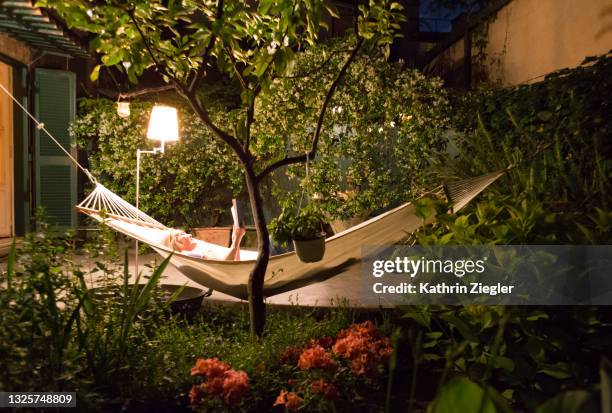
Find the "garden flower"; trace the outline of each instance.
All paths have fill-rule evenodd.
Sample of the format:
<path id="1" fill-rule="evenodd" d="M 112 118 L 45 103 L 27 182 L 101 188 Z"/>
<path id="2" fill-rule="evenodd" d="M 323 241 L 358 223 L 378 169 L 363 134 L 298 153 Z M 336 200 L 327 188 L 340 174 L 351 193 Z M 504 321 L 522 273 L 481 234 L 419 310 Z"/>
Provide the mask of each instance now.
<path id="1" fill-rule="evenodd" d="M 190 390 L 188 396 L 189 396 L 190 404 L 193 408 L 195 408 L 200 404 L 202 397 L 202 393 L 200 387 L 196 385 L 193 385 Z"/>
<path id="2" fill-rule="evenodd" d="M 336 400 L 339 398 L 339 394 L 337 388 L 332 384 L 321 378 L 313 382 L 311 386 L 311 389 L 314 394 L 320 394 L 324 397 L 329 400 Z"/>
<path id="3" fill-rule="evenodd" d="M 334 339 L 330 337 L 322 337 L 317 340 L 312 340 L 310 344 L 311 346 L 318 345 L 326 349 L 330 349 L 334 343 Z"/>
<path id="4" fill-rule="evenodd" d="M 209 378 L 222 376 L 229 368 L 229 364 L 219 361 L 218 358 L 211 358 L 207 359 L 197 359 L 195 366 L 191 370 L 191 376 L 205 376 Z"/>
<path id="5" fill-rule="evenodd" d="M 229 370 L 224 373 L 224 377 L 222 387 L 225 402 L 230 405 L 235 405 L 239 404 L 250 387 L 248 374 L 243 371 Z"/>
<path id="6" fill-rule="evenodd" d="M 191 371 L 192 376 L 205 376 L 206 380 L 198 386 L 193 386 L 189 393 L 190 401 L 191 405 L 197 407 L 201 402 L 204 395 L 211 397 L 221 397 L 225 403 L 233 406 L 239 404 L 250 387 L 249 377 L 246 372 L 237 370 L 230 369 L 228 364 L 220 361 L 215 357 L 210 359 L 198 359 Z"/>
<path id="7" fill-rule="evenodd" d="M 339 333 L 338 338 L 332 349 L 333 352 L 341 357 L 351 361 L 351 369 L 357 375 L 365 375 L 369 377 L 375 376 L 381 363 L 391 355 L 393 351 L 388 338 L 381 337 L 379 331 L 370 320 L 360 324 L 354 324 Z"/>
<path id="8" fill-rule="evenodd" d="M 332 371 L 336 369 L 337 367 L 336 363 L 332 360 L 330 355 L 321 345 L 315 345 L 314 347 L 306 349 L 300 356 L 298 362 L 298 367 L 303 370 L 318 369 Z"/>
<path id="9" fill-rule="evenodd" d="M 205 393 L 210 396 L 217 396 L 222 394 L 224 389 L 224 381 L 223 377 L 213 377 L 208 379 L 206 382 L 202 383 L 200 389 Z"/>
<path id="10" fill-rule="evenodd" d="M 297 393 L 293 392 L 287 392 L 286 390 L 282 390 L 275 402 L 273 406 L 284 405 L 287 410 L 291 411 L 295 411 L 301 407 L 303 402 L 303 399 L 299 397 Z"/>
<path id="11" fill-rule="evenodd" d="M 303 349 L 301 347 L 295 346 L 288 346 L 280 355 L 280 360 L 284 363 L 288 363 L 294 365 L 296 364 L 301 353 Z"/>

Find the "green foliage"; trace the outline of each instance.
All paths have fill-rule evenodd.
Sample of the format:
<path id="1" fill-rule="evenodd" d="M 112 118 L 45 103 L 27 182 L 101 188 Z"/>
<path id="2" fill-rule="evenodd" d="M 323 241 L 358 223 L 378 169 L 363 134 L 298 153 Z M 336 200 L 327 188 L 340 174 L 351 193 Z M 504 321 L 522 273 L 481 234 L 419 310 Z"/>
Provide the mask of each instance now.
<path id="1" fill-rule="evenodd" d="M 35 391 L 52 391 L 69 390 L 74 378 L 82 369 L 80 356 L 74 347 L 69 345 L 74 337 L 75 324 L 83 304 L 82 296 L 77 294 L 83 274 L 66 254 L 71 248 L 72 238 L 61 239 L 57 231 L 47 227 L 39 212 L 37 219 L 40 231 L 28 235 L 19 251 L 13 246 L 8 258 L 7 268 L 2 277 L 3 286 L 0 290 L 0 317 L 3 327 L 0 332 L 0 359 L 4 360 L 0 375 L 0 388 L 5 391 Z"/>
<path id="2" fill-rule="evenodd" d="M 133 83 L 148 67 L 157 66 L 167 82 L 189 83 L 193 74 L 210 65 L 224 75 L 266 88 L 273 79 L 291 69 L 295 50 L 303 50 L 315 44 L 322 29 L 328 27 L 325 18 L 330 15 L 337 18 L 338 14 L 333 6 L 324 1 L 260 1 L 255 3 L 206 1 L 202 2 L 180 1 L 173 2 L 132 0 L 128 2 L 107 2 L 93 7 L 86 1 L 65 2 L 52 0 L 41 0 L 38 5 L 56 9 L 71 27 L 97 34 L 90 46 L 101 56 L 102 64 L 124 70 Z M 370 47 L 389 47 L 402 18 L 400 5 L 387 0 L 377 1 L 372 0 L 360 6 L 356 24 L 359 34 Z M 253 89 L 245 88 L 241 96 L 243 107 L 249 107 L 256 94 Z M 96 68 L 91 76 L 96 78 L 100 68 Z"/>
<path id="3" fill-rule="evenodd" d="M 448 382 L 439 390 L 436 398 L 430 406 L 429 413 L 495 413 L 498 411 L 493 402 L 484 389 L 477 384 L 464 377 L 456 377 Z"/>
<path id="4" fill-rule="evenodd" d="M 390 63 L 380 54 L 358 57 L 351 66 L 330 103 L 330 110 L 325 118 L 316 159 L 310 162 L 307 180 L 304 166 L 293 166 L 286 172 L 289 183 L 277 176 L 279 187 L 275 194 L 280 200 L 292 196 L 286 189 L 300 185 L 311 195 L 317 197 L 322 208 L 333 218 L 349 218 L 357 214 L 369 213 L 415 196 L 419 189 L 427 186 L 427 168 L 432 153 L 444 147 L 444 130 L 448 125 L 449 109 L 447 95 L 439 79 L 426 77 L 414 70 L 404 70 L 402 62 Z M 335 41 L 317 46 L 297 55 L 292 75 L 275 80 L 257 102 L 254 129 L 258 154 L 263 157 L 277 159 L 284 157 L 288 153 L 302 154 L 309 151 L 323 92 L 344 62 L 350 49 L 347 41 Z"/>
<path id="5" fill-rule="evenodd" d="M 269 310 L 265 333 L 262 339 L 254 340 L 250 337 L 248 313 L 244 307 L 232 307 L 210 304 L 204 307 L 202 314 L 189 324 L 175 320 L 169 320 L 156 326 L 148 341 L 139 346 L 140 353 L 132 374 L 133 380 L 125 381 L 124 395 L 136 394 L 140 403 L 166 403 L 184 406 L 188 404 L 186 395 L 192 383 L 189 372 L 198 358 L 218 358 L 231 365 L 233 369 L 246 371 L 249 375 L 251 386 L 244 404 L 248 411 L 269 411 L 279 391 L 286 386 L 293 369 L 281 360 L 280 355 L 289 346 L 305 346 L 314 338 L 332 336 L 348 326 L 355 316 L 355 312 L 343 306 L 327 310 L 321 310 L 296 307 Z"/>
<path id="6" fill-rule="evenodd" d="M 416 365 L 425 376 L 433 372 L 441 384 L 458 375 L 466 377 L 487 387 L 488 396 L 496 406 L 507 404 L 520 411 L 533 411 L 546 400 L 565 391 L 580 388 L 593 392 L 601 379 L 597 373 L 601 357 L 609 354 L 607 339 L 601 338 L 611 336 L 609 312 L 603 308 L 576 307 L 572 308 L 555 308 L 553 312 L 538 308 L 524 308 L 472 305 L 463 307 L 422 306 L 405 308 L 404 313 L 406 337 L 417 337 L 416 331 L 423 331 L 423 340 L 417 345 L 413 338 L 412 348 L 418 347 Z M 474 401 L 473 409 L 479 404 Z"/>
<path id="7" fill-rule="evenodd" d="M 612 125 L 607 108 L 609 97 L 607 92 L 612 76 L 612 56 L 601 56 L 574 70 L 567 70 L 548 76 L 544 82 L 496 91 L 480 91 L 456 98 L 456 111 L 453 122 L 460 132 L 450 146 L 457 156 L 450 164 L 446 163 L 439 168 L 441 175 L 451 179 L 475 176 L 512 165 L 517 165 L 458 215 L 438 215 L 438 223 L 416 234 L 420 243 L 445 244 L 606 244 L 612 241 L 612 192 L 611 183 L 612 169 L 610 137 Z"/>
<path id="8" fill-rule="evenodd" d="M 324 232 L 322 228 L 324 217 L 321 211 L 314 205 L 310 204 L 300 209 L 296 212 L 289 204 L 285 204 L 279 216 L 271 220 L 268 226 L 270 234 L 275 241 L 282 245 L 287 246 L 293 240 L 311 240 L 320 237 Z"/>
<path id="9" fill-rule="evenodd" d="M 468 413 L 489 412 L 493 413 L 500 412 L 513 412 L 505 404 L 495 406 L 493 399 L 499 400 L 499 394 L 492 397 L 486 393 L 495 391 L 487 387 L 483 388 L 476 383 L 464 377 L 457 377 L 446 384 L 439 390 L 438 395 L 430 406 L 429 412 Z M 594 413 L 599 411 L 593 402 L 592 396 L 589 392 L 577 390 L 562 393 L 541 404 L 534 413 Z"/>
<path id="10" fill-rule="evenodd" d="M 167 145 L 164 154 L 143 154 L 141 160 L 140 208 L 168 225 L 194 227 L 215 225 L 227 210 L 231 199 L 243 189 L 243 175 L 236 158 L 229 148 L 215 140 L 211 133 L 191 111 L 179 108 L 180 143 L 173 145 Z M 133 203 L 135 198 L 136 150 L 150 148 L 154 144 L 146 139 L 146 129 L 152 104 L 147 102 L 132 102 L 130 118 L 120 118 L 116 113 L 115 103 L 108 100 L 81 99 L 79 115 L 71 125 L 70 132 L 80 146 L 88 150 L 91 171 L 111 190 Z M 221 105 L 210 115 L 222 123 L 231 123 L 233 113 Z M 219 96 L 215 96 L 215 101 L 222 101 Z"/>
<path id="11" fill-rule="evenodd" d="M 7 287 L 0 290 L 0 317 L 3 321 L 0 344 L 0 357 L 7 362 L 0 373 L 0 389 L 8 391 L 78 391 L 79 405 L 93 407 L 100 401 L 99 394 L 116 385 L 133 363 L 134 336 L 143 336 L 146 324 L 153 325 L 166 310 L 167 303 L 161 306 L 157 285 L 167 261 L 155 270 L 149 280 L 140 286 L 128 286 L 127 260 L 124 264 L 123 278 L 117 272 L 114 252 L 106 253 L 104 246 L 109 244 L 107 240 L 90 245 L 97 259 L 91 267 L 82 263 L 84 257 L 77 255 L 72 237 L 61 238 L 56 230 L 46 224 L 43 215 L 37 217 L 38 231 L 28 235 L 18 250 L 13 246 L 2 278 Z M 98 296 L 89 289 L 89 281 L 95 277 L 104 285 L 111 285 L 123 280 L 123 285 L 118 294 Z"/>

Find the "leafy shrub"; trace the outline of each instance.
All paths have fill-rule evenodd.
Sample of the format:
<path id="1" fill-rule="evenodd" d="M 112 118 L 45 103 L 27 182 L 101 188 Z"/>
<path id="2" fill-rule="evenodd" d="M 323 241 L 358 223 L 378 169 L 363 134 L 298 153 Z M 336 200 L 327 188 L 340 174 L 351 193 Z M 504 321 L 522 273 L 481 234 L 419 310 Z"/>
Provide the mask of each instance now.
<path id="1" fill-rule="evenodd" d="M 609 115 L 609 97 L 606 91 L 611 84 L 612 72 L 612 56 L 601 56 L 574 70 L 565 70 L 548 76 L 544 82 L 495 91 L 488 90 L 457 97 L 454 122 L 460 132 L 453 144 L 458 155 L 452 162 L 437 170 L 446 178 L 475 176 L 512 165 L 517 165 L 458 215 L 440 215 L 437 224 L 426 228 L 416 235 L 421 243 L 496 244 L 604 244 L 612 242 L 612 186 L 612 146 L 609 138 L 612 131 L 612 121 Z"/>
<path id="2" fill-rule="evenodd" d="M 280 189 L 274 193 L 278 200 L 299 196 L 299 191 L 287 191 L 287 187 L 295 188 L 301 185 L 310 197 L 316 197 L 323 208 L 332 218 L 348 218 L 358 214 L 372 212 L 413 196 L 415 188 L 423 188 L 430 154 L 444 147 L 444 130 L 448 125 L 448 99 L 440 79 L 426 77 L 417 71 L 404 69 L 402 62 L 390 63 L 381 55 L 357 57 L 333 98 L 325 119 L 316 159 L 309 163 L 307 180 L 304 165 L 290 167 L 287 172 L 288 182 L 278 173 L 276 179 Z M 302 154 L 309 150 L 324 90 L 346 58 L 346 46 L 340 41 L 314 47 L 300 54 L 290 77 L 278 79 L 271 85 L 269 93 L 262 94 L 256 107 L 254 131 L 258 151 L 270 158 L 282 158 L 287 152 Z"/>
<path id="3" fill-rule="evenodd" d="M 423 201 L 420 206 L 423 216 L 438 210 L 437 223 L 423 228 L 414 235 L 420 244 L 609 244 L 612 240 L 611 144 L 612 120 L 609 116 L 609 89 L 612 76 L 612 56 L 601 56 L 574 70 L 565 70 L 548 76 L 544 82 L 500 90 L 483 90 L 455 97 L 455 114 L 453 120 L 458 132 L 449 146 L 457 157 L 438 166 L 439 176 L 450 179 L 467 178 L 517 165 L 458 214 L 443 213 L 438 203 Z M 427 373 L 437 372 L 436 383 L 441 383 L 438 399 L 430 408 L 434 413 L 459 402 L 455 397 L 458 393 L 475 395 L 476 401 L 461 405 L 464 411 L 508 411 L 512 408 L 522 411 L 561 411 L 561 397 L 589 412 L 584 395 L 596 388 L 600 379 L 597 370 L 602 358 L 611 356 L 609 347 L 598 339 L 610 335 L 610 313 L 604 308 L 578 307 L 533 308 L 477 306 L 458 307 L 425 306 L 405 308 L 404 315 L 413 325 L 404 328 L 405 339 L 414 356 L 412 361 L 413 381 L 427 379 Z M 554 399 L 541 406 L 547 399 L 560 394 Z M 486 392 L 488 400 L 480 405 Z"/>
<path id="4" fill-rule="evenodd" d="M 38 230 L 27 235 L 19 249 L 13 248 L 9 256 L 6 270 L 2 274 L 2 281 L 7 287 L 0 289 L 0 317 L 6 325 L 1 334 L 0 357 L 4 360 L 11 360 L 0 374 L 0 388 L 9 391 L 77 391 L 78 405 L 93 408 L 102 402 L 101 394 L 116 389 L 135 359 L 134 348 L 140 344 L 134 337 L 141 336 L 165 314 L 165 307 L 158 300 L 157 284 L 168 261 L 156 268 L 147 282 L 141 285 L 128 285 L 127 260 L 126 255 L 123 274 L 118 271 L 115 250 L 106 251 L 104 247 L 113 243 L 109 240 L 93 242 L 89 247 L 95 252 L 96 260 L 93 265 L 83 265 L 83 258 L 75 249 L 75 240 L 70 236 L 60 236 L 56 229 L 46 225 L 43 214 L 38 214 Z M 113 285 L 122 282 L 117 294 L 101 296 L 91 291 L 85 279 L 100 278 L 102 285 Z"/>

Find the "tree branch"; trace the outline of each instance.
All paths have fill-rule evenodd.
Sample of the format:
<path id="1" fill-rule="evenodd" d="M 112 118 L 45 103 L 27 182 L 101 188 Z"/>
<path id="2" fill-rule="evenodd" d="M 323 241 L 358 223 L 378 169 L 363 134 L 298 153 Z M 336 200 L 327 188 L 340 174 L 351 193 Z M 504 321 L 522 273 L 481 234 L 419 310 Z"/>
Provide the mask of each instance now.
<path id="1" fill-rule="evenodd" d="M 351 64 L 354 60 L 363 44 L 364 39 L 359 37 L 357 43 L 349 57 L 342 67 L 338 75 L 329 88 L 319 114 L 310 151 L 306 154 L 294 156 L 288 156 L 271 164 L 256 176 L 258 181 L 262 179 L 271 172 L 280 167 L 292 164 L 304 162 L 308 160 L 313 160 L 315 157 L 327 107 L 333 96 L 337 87 Z"/>
<path id="2" fill-rule="evenodd" d="M 232 66 L 237 77 L 243 89 L 248 90 L 249 90 L 249 88 L 247 82 L 240 72 L 237 66 L 237 62 L 230 49 L 226 46 L 225 47 L 226 53 L 227 53 L 232 63 Z"/>
<path id="3" fill-rule="evenodd" d="M 328 58 L 320 65 L 315 68 L 304 73 L 294 75 L 284 76 L 279 76 L 279 78 L 284 79 L 293 79 L 304 78 L 309 77 L 323 69 L 331 60 L 335 55 L 342 53 L 350 52 L 350 50 L 344 49 L 340 49 L 332 52 Z"/>
<path id="4" fill-rule="evenodd" d="M 218 138 L 223 141 L 233 149 L 241 162 L 245 165 L 252 165 L 252 158 L 244 151 L 240 143 L 239 139 L 233 136 L 221 129 L 213 123 L 205 107 L 195 93 L 190 91 L 187 86 L 181 85 L 177 88 L 177 92 L 188 101 L 192 108 L 204 123 L 213 133 Z"/>
<path id="5" fill-rule="evenodd" d="M 202 60 L 198 69 L 189 85 L 189 91 L 191 92 L 197 89 L 201 83 L 204 73 L 206 65 L 209 55 L 217 40 L 217 37 L 214 32 L 208 45 L 201 55 Z M 223 13 L 223 0 L 219 0 L 217 4 L 216 20 L 221 20 Z"/>
<path id="6" fill-rule="evenodd" d="M 125 93 L 119 92 L 114 98 L 121 99 L 127 99 L 137 97 L 143 95 L 156 93 L 168 91 L 177 89 L 172 85 L 165 85 L 157 87 L 144 88 Z"/>
<path id="7" fill-rule="evenodd" d="M 133 9 L 128 9 L 127 12 L 131 20 L 138 32 L 148 53 L 153 61 L 156 67 L 162 74 L 167 76 L 172 79 L 176 86 L 181 84 L 177 77 L 169 72 L 166 65 L 162 65 L 157 58 L 154 53 L 145 36 L 137 22 L 135 18 Z"/>

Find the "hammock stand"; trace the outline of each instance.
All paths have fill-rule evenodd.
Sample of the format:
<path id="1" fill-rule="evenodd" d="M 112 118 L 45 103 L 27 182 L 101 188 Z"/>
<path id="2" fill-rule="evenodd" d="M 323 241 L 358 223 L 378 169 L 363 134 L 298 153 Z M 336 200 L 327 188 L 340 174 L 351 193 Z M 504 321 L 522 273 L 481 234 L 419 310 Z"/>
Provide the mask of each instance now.
<path id="1" fill-rule="evenodd" d="M 80 203 L 76 206 L 77 210 L 118 231 L 150 246 L 163 257 L 170 257 L 170 262 L 182 273 L 196 283 L 240 299 L 248 299 L 247 287 L 249 274 L 256 260 L 257 252 L 244 250 L 240 251 L 241 261 L 227 261 L 220 259 L 197 258 L 180 252 L 173 251 L 162 243 L 170 229 L 112 192 L 97 181 L 94 176 L 75 159 L 49 132 L 1 83 L 0 88 L 33 120 L 37 128 L 45 132 L 48 136 L 88 178 L 95 186 L 93 191 Z M 385 246 L 401 240 L 421 226 L 429 223 L 417 216 L 414 204 L 406 203 L 326 239 L 326 252 L 322 261 L 314 263 L 304 263 L 292 252 L 270 257 L 264 281 L 264 295 L 268 297 L 328 279 L 340 273 L 361 260 L 361 246 Z M 448 184 L 443 188 L 454 212 L 458 211 L 515 165 L 511 165 L 503 170 Z M 229 252 L 227 248 L 197 240 L 198 247 L 208 252 L 207 257 L 223 257 Z"/>

